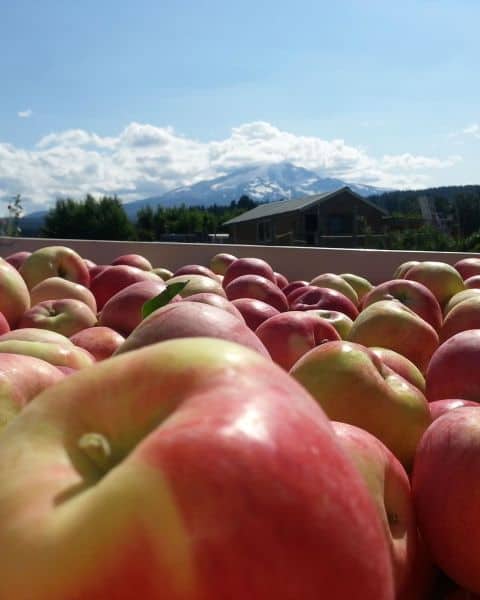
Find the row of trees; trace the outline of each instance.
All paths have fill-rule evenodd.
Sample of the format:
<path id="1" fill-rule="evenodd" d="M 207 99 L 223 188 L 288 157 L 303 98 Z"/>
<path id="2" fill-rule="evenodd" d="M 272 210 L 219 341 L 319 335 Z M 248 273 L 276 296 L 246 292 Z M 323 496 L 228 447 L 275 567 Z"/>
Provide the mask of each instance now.
<path id="1" fill-rule="evenodd" d="M 207 239 L 208 234 L 227 232 L 223 225 L 225 221 L 253 207 L 257 204 L 245 196 L 227 206 L 195 207 L 182 206 L 173 208 L 166 208 L 159 206 L 154 210 L 150 207 L 140 208 L 134 222 L 130 221 L 119 198 L 105 196 L 97 201 L 90 194 L 81 202 L 70 199 L 57 200 L 55 207 L 47 214 L 40 234 L 45 237 L 79 239 L 130 240 L 153 241 L 169 234 L 177 234 Z"/>

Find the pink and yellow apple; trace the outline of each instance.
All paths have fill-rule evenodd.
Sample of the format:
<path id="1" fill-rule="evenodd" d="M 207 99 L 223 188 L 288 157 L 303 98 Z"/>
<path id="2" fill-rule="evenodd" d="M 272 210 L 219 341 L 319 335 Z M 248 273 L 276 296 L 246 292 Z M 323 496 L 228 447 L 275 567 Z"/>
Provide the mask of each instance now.
<path id="1" fill-rule="evenodd" d="M 58 277 L 51 277 L 43 280 L 30 290 L 31 307 L 45 300 L 50 300 L 70 298 L 82 301 L 89 307 L 94 314 L 98 312 L 95 298 L 91 290 L 83 285 Z"/>
<path id="2" fill-rule="evenodd" d="M 289 307 L 287 299 L 285 295 L 276 284 L 266 278 L 259 275 L 249 274 L 237 277 L 225 287 L 225 292 L 227 297 L 230 301 L 242 298 L 252 298 L 269 304 L 281 312 L 287 311 Z"/>
<path id="3" fill-rule="evenodd" d="M 276 284 L 274 271 L 273 270 L 269 263 L 262 259 L 261 258 L 250 258 L 238 258 L 229 265 L 224 274 L 223 285 L 225 289 L 231 281 L 240 276 L 247 275 L 256 275 L 261 276 L 269 280 L 273 283 Z"/>
<path id="4" fill-rule="evenodd" d="M 431 420 L 427 402 L 423 393 L 385 365 L 374 353 L 362 345 L 343 341 L 333 341 L 318 346 L 304 355 L 290 370 L 291 375 L 309 391 L 331 419 L 355 425 L 369 431 L 384 443 L 407 468 L 411 467 L 418 442 Z"/>
<path id="5" fill-rule="evenodd" d="M 94 326 L 97 322 L 96 314 L 82 301 L 70 298 L 63 299 L 46 300 L 37 304 L 25 312 L 19 321 L 18 328 L 24 328 L 22 327 L 45 329 L 57 332 L 67 337 L 69 337 L 85 328 Z"/>
<path id="6" fill-rule="evenodd" d="M 131 253 L 116 257 L 111 263 L 111 265 L 126 265 L 138 268 L 138 269 L 146 271 L 152 271 L 152 265 L 150 261 L 145 257 L 139 254 L 135 253 Z"/>
<path id="7" fill-rule="evenodd" d="M 0 598 L 47 600 L 84 599 L 201 600 L 311 600 L 394 599 L 394 583 L 388 542 L 375 504 L 359 474 L 341 446 L 325 416 L 306 391 L 269 360 L 238 345 L 208 338 L 169 341 L 99 363 L 86 372 L 74 374 L 42 393 L 18 415 L 0 437 L 0 545 Z M 47 566 L 55 565 L 55 577 Z"/>
<path id="8" fill-rule="evenodd" d="M 72 249 L 66 246 L 46 246 L 34 251 L 25 261 L 20 268 L 20 273 L 24 279 L 29 289 L 31 289 L 41 281 L 50 277 L 60 277 L 88 287 L 90 282 L 90 277 L 89 270 L 81 256 Z"/>
<path id="9" fill-rule="evenodd" d="M 30 308 L 30 298 L 29 291 L 22 277 L 14 267 L 4 260 L 0 258 L 0 311 L 8 322 L 10 328 L 15 328 L 24 312 Z"/>
<path id="10" fill-rule="evenodd" d="M 96 326 L 83 329 L 70 337 L 70 341 L 77 347 L 85 349 L 93 356 L 96 361 L 104 360 L 112 356 L 117 349 L 122 345 L 125 340 L 123 336 L 116 331 L 106 326 Z"/>

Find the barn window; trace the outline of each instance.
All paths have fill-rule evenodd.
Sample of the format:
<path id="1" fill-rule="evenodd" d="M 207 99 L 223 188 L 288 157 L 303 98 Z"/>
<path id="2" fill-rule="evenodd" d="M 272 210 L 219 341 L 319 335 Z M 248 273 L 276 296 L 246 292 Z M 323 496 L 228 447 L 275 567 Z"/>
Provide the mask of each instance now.
<path id="1" fill-rule="evenodd" d="M 268 219 L 268 221 L 259 221 L 257 228 L 257 240 L 260 242 L 267 242 L 271 241 L 271 223 Z"/>

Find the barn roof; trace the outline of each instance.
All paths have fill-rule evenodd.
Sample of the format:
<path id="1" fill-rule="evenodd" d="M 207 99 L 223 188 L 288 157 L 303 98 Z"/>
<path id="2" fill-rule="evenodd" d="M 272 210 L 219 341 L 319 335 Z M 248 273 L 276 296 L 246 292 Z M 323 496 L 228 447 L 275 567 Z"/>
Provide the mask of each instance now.
<path id="1" fill-rule="evenodd" d="M 336 190 L 313 195 L 306 196 L 292 200 L 287 200 L 275 201 L 262 204 L 231 219 L 225 222 L 224 225 L 228 225 L 255 220 L 269 217 L 280 214 L 304 210 L 318 203 L 321 203 L 341 193 L 346 192 L 350 194 L 359 200 L 380 212 L 384 215 L 388 215 L 387 211 L 379 207 L 372 202 L 352 191 L 347 185 Z"/>

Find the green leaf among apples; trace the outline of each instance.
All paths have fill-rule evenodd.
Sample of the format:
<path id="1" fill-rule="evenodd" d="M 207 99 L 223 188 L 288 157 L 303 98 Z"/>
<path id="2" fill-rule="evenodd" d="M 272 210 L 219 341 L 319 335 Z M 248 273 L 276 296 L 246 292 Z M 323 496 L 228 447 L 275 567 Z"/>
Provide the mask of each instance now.
<path id="1" fill-rule="evenodd" d="M 156 310 L 165 306 L 178 294 L 185 288 L 189 281 L 176 282 L 169 285 L 158 295 L 144 303 L 142 307 L 142 319 L 144 319 Z"/>

